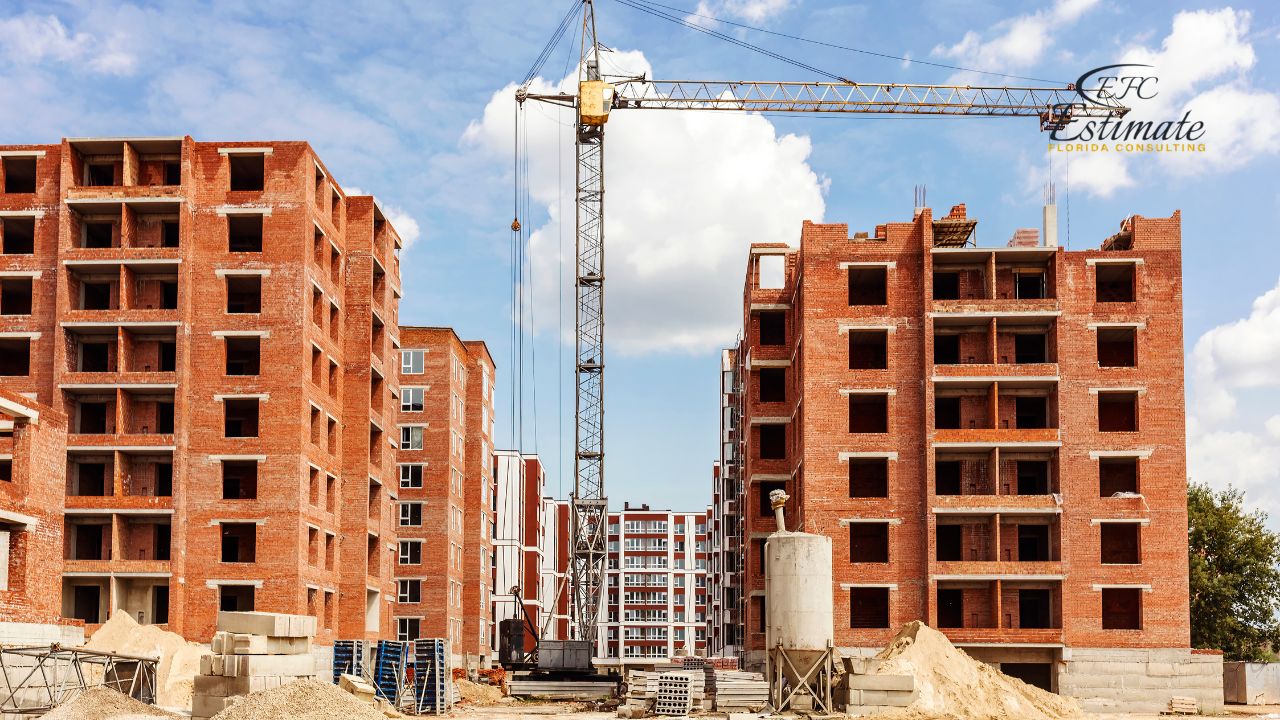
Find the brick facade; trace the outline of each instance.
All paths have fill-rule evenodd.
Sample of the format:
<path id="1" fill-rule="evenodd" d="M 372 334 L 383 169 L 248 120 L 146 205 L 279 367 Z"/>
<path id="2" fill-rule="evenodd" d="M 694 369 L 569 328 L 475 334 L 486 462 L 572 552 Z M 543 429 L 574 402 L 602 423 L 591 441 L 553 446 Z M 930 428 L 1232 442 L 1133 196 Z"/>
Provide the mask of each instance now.
<path id="1" fill-rule="evenodd" d="M 70 425 L 64 461 L 66 508 L 61 613 L 96 625 L 115 607 L 199 641 L 211 637 L 218 607 L 312 614 L 320 620 L 319 640 L 390 636 L 394 537 L 390 501 L 394 449 L 385 429 L 392 428 L 400 240 L 371 197 L 347 197 L 306 142 L 205 143 L 185 138 L 63 140 L 60 144 L 0 147 L 0 278 L 6 283 L 0 311 L 0 368 L 5 388 L 28 394 L 66 414 Z"/>

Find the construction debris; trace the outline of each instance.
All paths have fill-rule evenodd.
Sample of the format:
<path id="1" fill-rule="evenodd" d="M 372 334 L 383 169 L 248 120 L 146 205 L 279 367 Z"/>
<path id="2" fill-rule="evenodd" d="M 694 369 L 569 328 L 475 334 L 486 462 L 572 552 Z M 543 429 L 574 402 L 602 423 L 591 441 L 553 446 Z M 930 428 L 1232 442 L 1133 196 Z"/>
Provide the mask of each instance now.
<path id="1" fill-rule="evenodd" d="M 958 650 L 944 635 L 918 621 L 906 625 L 886 648 L 874 658 L 845 664 L 855 672 L 851 675 L 849 715 L 875 714 L 878 720 L 921 720 L 934 717 L 967 720 L 1077 720 L 1085 715 L 1076 701 L 1040 689 L 1008 676 Z M 901 693 L 914 694 L 915 698 L 901 708 L 883 700 L 898 700 Z M 878 681 L 868 676 L 888 676 L 900 679 Z M 878 682 L 890 689 L 868 689 Z M 855 687 L 859 683 L 869 687 L 865 689 Z"/>
<path id="2" fill-rule="evenodd" d="M 384 720 L 388 717 L 400 717 L 395 711 L 381 712 L 334 685 L 309 678 L 296 680 L 276 688 L 256 692 L 233 700 L 228 707 L 213 717 L 217 720 L 344 720 Z"/>
<path id="3" fill-rule="evenodd" d="M 175 718 L 179 716 L 146 704 L 108 687 L 95 687 L 87 690 L 68 702 L 60 705 L 48 713 L 42 716 L 42 720 L 141 720 L 145 718 Z"/>
<path id="4" fill-rule="evenodd" d="M 475 705 L 482 706 L 498 704 L 504 697 L 502 690 L 491 685 L 476 683 L 463 678 L 454 680 L 457 689 L 457 693 L 461 701 Z"/>
<path id="5" fill-rule="evenodd" d="M 190 707 L 194 677 L 198 672 L 201 657 L 209 654 L 209 649 L 201 644 L 188 642 L 178 634 L 166 631 L 154 625 L 141 625 L 126 611 L 118 608 L 106 623 L 94 632 L 84 647 L 96 651 L 157 658 L 156 704 L 163 707 L 184 709 Z"/>
<path id="6" fill-rule="evenodd" d="M 211 645 L 215 654 L 200 657 L 200 674 L 194 678 L 194 690 L 191 703 L 192 719 L 213 717 L 237 703 L 241 697 L 281 687 L 301 679 L 315 679 L 315 659 L 310 653 L 310 643 L 316 628 L 315 617 L 252 612 L 220 612 L 218 616 L 218 630 Z"/>

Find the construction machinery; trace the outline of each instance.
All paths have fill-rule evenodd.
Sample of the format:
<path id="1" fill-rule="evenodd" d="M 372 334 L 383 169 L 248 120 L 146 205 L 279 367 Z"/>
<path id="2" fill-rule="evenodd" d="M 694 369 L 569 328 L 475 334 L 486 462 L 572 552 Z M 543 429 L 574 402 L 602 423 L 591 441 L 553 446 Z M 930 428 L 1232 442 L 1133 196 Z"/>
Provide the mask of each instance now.
<path id="1" fill-rule="evenodd" d="M 697 110 L 702 111 L 1036 118 L 1042 131 L 1061 129 L 1077 118 L 1120 118 L 1129 111 L 1101 88 L 1085 94 L 1072 87 L 1033 87 L 866 83 L 828 74 L 832 82 L 771 82 L 755 81 L 653 80 L 643 77 L 602 76 L 594 0 L 582 0 L 566 17 L 515 94 L 519 106 L 530 100 L 575 108 L 576 182 L 575 362 L 576 374 L 574 488 L 571 496 L 570 583 L 573 642 L 582 646 L 571 656 L 589 658 L 595 641 L 606 554 L 607 503 L 604 480 L 604 288 L 605 284 L 604 159 L 605 127 L 612 112 L 620 110 Z M 578 16 L 581 30 L 577 93 L 530 93 L 530 87 L 550 51 Z M 815 68 L 716 32 L 710 34 L 818 73 Z M 674 20 L 642 0 L 620 0 L 623 4 Z M 518 217 L 511 227 L 519 233 Z"/>

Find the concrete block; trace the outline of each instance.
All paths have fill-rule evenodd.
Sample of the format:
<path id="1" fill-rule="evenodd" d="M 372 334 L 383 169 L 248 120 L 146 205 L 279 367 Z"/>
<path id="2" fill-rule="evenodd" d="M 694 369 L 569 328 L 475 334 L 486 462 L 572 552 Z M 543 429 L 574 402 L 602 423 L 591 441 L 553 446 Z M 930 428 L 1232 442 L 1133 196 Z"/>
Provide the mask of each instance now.
<path id="1" fill-rule="evenodd" d="M 879 671 L 882 663 L 880 659 L 872 657 L 842 657 L 847 673 L 854 675 L 873 674 Z"/>
<path id="2" fill-rule="evenodd" d="M 894 707 L 907 707 L 917 699 L 917 692 L 905 692 L 874 690 L 864 690 L 860 692 L 863 705 L 876 705 Z"/>
<path id="3" fill-rule="evenodd" d="M 299 678 L 292 676 L 261 676 L 231 677 L 204 675 L 199 675 L 194 677 L 193 690 L 194 694 L 223 697 L 242 695 L 275 688 Z"/>
<path id="4" fill-rule="evenodd" d="M 313 637 L 316 633 L 316 618 L 311 616 L 258 612 L 239 612 L 219 611 L 217 622 L 217 630 L 226 632 L 259 635 L 271 637 Z"/>
<path id="5" fill-rule="evenodd" d="M 225 697 L 201 695 L 193 695 L 192 702 L 192 716 L 204 716 L 211 717 L 221 712 L 235 702 L 238 698 L 238 696 Z"/>
<path id="6" fill-rule="evenodd" d="M 850 689 L 867 690 L 876 690 L 910 692 L 914 691 L 914 677 L 909 675 L 851 675 L 846 677 Z"/>
<path id="7" fill-rule="evenodd" d="M 1147 670 L 1148 675 L 1158 677 L 1170 677 L 1174 676 L 1174 667 L 1173 663 L 1154 662 L 1148 663 Z"/>
<path id="8" fill-rule="evenodd" d="M 270 676 L 305 677 L 314 676 L 316 672 L 314 658 L 309 654 L 303 655 L 211 655 L 201 657 L 201 675 L 218 675 L 226 677 Z"/>
<path id="9" fill-rule="evenodd" d="M 361 678 L 348 674 L 342 674 L 339 678 L 338 687 L 343 690 L 353 695 L 357 698 L 367 703 L 373 703 L 376 698 L 376 689 L 371 685 L 365 682 Z"/>
<path id="10" fill-rule="evenodd" d="M 220 631 L 215 634 L 210 646 L 215 654 L 291 655 L 309 653 L 311 648 L 311 637 L 277 637 Z"/>

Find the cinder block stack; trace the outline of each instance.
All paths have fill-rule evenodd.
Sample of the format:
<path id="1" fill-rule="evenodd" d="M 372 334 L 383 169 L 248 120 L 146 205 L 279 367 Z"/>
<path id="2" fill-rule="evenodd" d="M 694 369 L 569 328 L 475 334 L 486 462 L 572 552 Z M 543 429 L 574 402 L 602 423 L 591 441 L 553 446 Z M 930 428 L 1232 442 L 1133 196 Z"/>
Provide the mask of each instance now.
<path id="1" fill-rule="evenodd" d="M 845 679 L 847 714 L 851 716 L 862 716 L 911 705 L 919 696 L 914 677 L 910 675 L 879 674 L 881 661 L 875 658 L 845 658 L 846 675 Z"/>
<path id="2" fill-rule="evenodd" d="M 236 698 L 253 692 L 274 688 L 301 678 L 316 678 L 315 658 L 310 654 L 311 643 L 316 631 L 316 618 L 309 616 L 256 612 L 218 612 L 217 631 L 210 644 L 214 654 L 201 657 L 200 674 L 193 679 L 192 720 L 207 720 L 232 704 Z"/>

